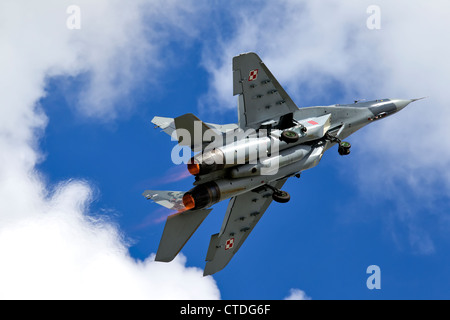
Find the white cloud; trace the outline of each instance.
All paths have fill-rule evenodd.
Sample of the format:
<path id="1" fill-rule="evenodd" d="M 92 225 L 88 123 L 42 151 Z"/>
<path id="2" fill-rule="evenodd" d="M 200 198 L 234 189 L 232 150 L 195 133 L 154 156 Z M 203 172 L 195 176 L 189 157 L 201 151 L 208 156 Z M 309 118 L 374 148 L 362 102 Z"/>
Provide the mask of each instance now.
<path id="1" fill-rule="evenodd" d="M 356 98 L 376 99 L 381 98 L 414 98 L 429 96 L 426 100 L 416 102 L 392 118 L 375 123 L 352 137 L 353 149 L 364 149 L 360 156 L 360 169 L 348 168 L 346 176 L 357 182 L 362 193 L 371 196 L 377 194 L 398 204 L 397 208 L 406 204 L 411 215 L 397 215 L 397 219 L 411 225 L 409 237 L 411 246 L 416 247 L 418 236 L 427 243 L 426 249 L 432 247 L 431 237 L 417 223 L 422 220 L 416 216 L 427 211 L 423 204 L 432 201 L 438 195 L 447 199 L 450 189 L 450 146 L 446 138 L 450 133 L 450 128 L 447 123 L 450 118 L 447 93 L 450 80 L 450 66 L 447 62 L 450 52 L 450 43 L 442 40 L 447 38 L 446 32 L 450 27 L 450 3 L 446 1 L 435 1 L 431 7 L 426 1 L 351 1 L 296 1 L 286 0 L 275 3 L 251 1 L 244 5 L 239 2 L 230 2 L 240 8 L 228 13 L 236 17 L 231 36 L 223 37 L 205 51 L 205 61 L 212 78 L 207 100 L 225 109 L 236 108 L 236 98 L 231 96 L 231 60 L 233 56 L 248 51 L 256 51 L 299 106 L 321 105 L 335 103 L 350 103 Z M 381 30 L 369 30 L 365 24 L 370 15 L 365 10 L 374 3 L 381 8 Z M 441 213 L 437 221 L 448 221 L 448 213 Z M 343 97 L 340 101 L 329 100 L 337 94 Z M 409 196 L 413 194 L 416 200 L 407 205 Z"/>
<path id="2" fill-rule="evenodd" d="M 74 107 L 84 115 L 98 119 L 114 119 L 128 107 L 122 99 L 141 78 L 143 65 L 151 74 L 162 69 L 160 48 L 170 41 L 169 34 L 179 41 L 184 37 L 196 36 L 198 32 L 193 23 L 198 6 L 186 1 L 136 1 L 125 6 L 119 1 L 78 1 L 81 11 L 81 30 L 66 29 L 67 9 L 71 1 L 1 1 L 0 6 L 0 49 L 2 56 L 0 63 L 0 188 L 0 297 L 79 297 L 88 291 L 91 297 L 137 297 L 153 297 L 158 290 L 168 290 L 157 297 L 173 297 L 178 292 L 184 297 L 220 297 L 213 279 L 197 277 L 201 272 L 194 268 L 185 268 L 183 257 L 162 268 L 149 257 L 145 262 L 134 261 L 129 255 L 117 227 L 106 221 L 93 221 L 88 209 L 91 189 L 87 183 L 69 180 L 50 192 L 35 166 L 43 158 L 35 146 L 49 120 L 37 102 L 44 96 L 46 80 L 51 76 L 82 77 L 87 81 Z M 411 97 L 430 96 L 430 98 L 412 105 L 394 117 L 373 125 L 355 137 L 354 147 L 364 148 L 365 153 L 359 172 L 371 192 L 384 193 L 387 189 L 392 197 L 411 192 L 418 198 L 412 205 L 432 199 L 434 191 L 446 198 L 450 187 L 450 149 L 445 138 L 449 135 L 447 122 L 450 116 L 446 95 L 450 72 L 447 60 L 450 55 L 450 45 L 445 41 L 450 7 L 447 1 L 435 1 L 431 7 L 426 1 L 376 1 L 381 9 L 381 30 L 366 29 L 367 8 L 373 1 L 285 1 L 273 3 L 231 1 L 234 9 L 224 13 L 234 18 L 233 32 L 205 49 L 203 64 L 211 74 L 212 84 L 206 100 L 221 107 L 234 108 L 236 103 L 231 91 L 231 60 L 234 55 L 247 51 L 256 51 L 300 106 L 335 102 L 327 100 L 328 93 L 338 85 L 345 102 L 354 98 Z M 428 252 L 434 251 L 432 237 L 418 225 L 417 210 L 409 205 L 405 214 L 396 218 L 409 226 L 411 243 Z M 190 278 L 180 288 L 179 276 Z M 102 266 L 106 263 L 111 265 L 109 274 Z M 398 207 L 408 202 L 401 197 Z M 449 220 L 443 213 L 438 221 Z M 151 32 L 154 25 L 159 33 Z M 366 172 L 369 165 L 372 175 Z"/>
<path id="3" fill-rule="evenodd" d="M 299 289 L 293 289 L 295 288 L 290 289 L 289 295 L 283 300 L 310 300 L 312 299 L 308 296 L 307 296 L 305 292 Z"/>
<path id="4" fill-rule="evenodd" d="M 50 190 L 41 174 L 34 166 L 43 159 L 36 145 L 44 131 L 48 119 L 38 102 L 45 94 L 46 80 L 53 76 L 74 77 L 83 74 L 89 83 L 82 88 L 82 101 L 75 107 L 86 116 L 113 118 L 122 111 L 115 102 L 126 94 L 131 87 L 138 67 L 156 68 L 161 42 L 148 42 L 159 38 L 159 34 L 153 33 L 144 18 L 152 17 L 152 23 L 159 23 L 168 28 L 179 28 L 183 22 L 184 12 L 188 7 L 185 2 L 169 1 L 163 8 L 162 1 L 124 3 L 120 1 L 78 1 L 81 11 L 81 30 L 66 29 L 66 9 L 71 3 L 67 1 L 2 1 L 0 5 L 1 37 L 0 85 L 2 91 L 0 101 L 0 299 L 217 299 L 221 296 L 213 278 L 203 277 L 201 270 L 185 266 L 186 260 L 182 255 L 169 264 L 154 263 L 152 255 L 144 261 L 137 261 L 130 257 L 126 244 L 117 225 L 90 212 L 89 207 L 92 200 L 92 189 L 87 182 L 71 180 L 63 182 Z M 179 18 L 170 22 L 164 18 Z"/>
<path id="5" fill-rule="evenodd" d="M 144 261 L 137 261 L 130 257 L 125 243 L 117 227 L 106 221 L 90 216 L 87 207 L 90 202 L 91 189 L 88 184 L 78 181 L 70 181 L 56 188 L 56 193 L 46 200 L 31 204 L 25 217 L 18 218 L 3 224 L 0 229 L 0 255 L 2 262 L 0 266 L 0 299 L 185 299 L 212 299 L 221 297 L 212 277 L 203 278 L 202 270 L 185 267 L 186 259 L 182 255 L 168 265 L 154 262 L 154 254 Z"/>
<path id="6" fill-rule="evenodd" d="M 71 32 L 69 41 L 75 44 L 72 48 L 74 58 L 80 64 L 79 71 L 87 70 L 89 83 L 79 95 L 77 106 L 85 115 L 107 120 L 114 119 L 121 112 L 132 107 L 129 94 L 131 89 L 141 82 L 150 83 L 154 89 L 158 88 L 157 77 L 164 69 L 164 65 L 170 63 L 169 59 L 160 51 L 172 41 L 185 41 L 195 36 L 197 32 L 192 22 L 197 13 L 192 12 L 192 3 L 188 1 L 179 1 L 175 0 L 167 1 L 150 1 L 140 0 L 131 5 L 124 5 L 123 1 L 99 1 L 92 5 L 87 2 L 79 4 L 82 15 L 82 26 L 80 30 Z"/>

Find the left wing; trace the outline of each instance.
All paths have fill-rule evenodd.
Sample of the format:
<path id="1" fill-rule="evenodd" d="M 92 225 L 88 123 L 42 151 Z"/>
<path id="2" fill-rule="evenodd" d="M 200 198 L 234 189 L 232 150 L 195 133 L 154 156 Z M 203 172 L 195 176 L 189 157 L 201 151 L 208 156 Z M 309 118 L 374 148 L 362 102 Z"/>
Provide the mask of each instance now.
<path id="1" fill-rule="evenodd" d="M 256 189 L 232 198 L 229 203 L 222 227 L 220 233 L 212 235 L 206 259 L 207 261 L 204 272 L 204 276 L 213 274 L 223 269 L 229 262 L 253 229 L 272 201 L 272 190 L 265 185 Z M 274 187 L 280 189 L 287 179 L 282 180 L 271 183 Z"/>

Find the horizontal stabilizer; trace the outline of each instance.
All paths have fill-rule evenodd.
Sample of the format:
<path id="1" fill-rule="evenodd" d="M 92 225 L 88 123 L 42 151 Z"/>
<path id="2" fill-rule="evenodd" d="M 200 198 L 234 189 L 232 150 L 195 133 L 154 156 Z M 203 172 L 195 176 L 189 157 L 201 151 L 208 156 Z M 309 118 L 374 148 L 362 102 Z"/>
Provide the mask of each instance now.
<path id="1" fill-rule="evenodd" d="M 203 210 L 186 211 L 181 213 L 177 213 L 168 217 L 164 229 L 163 233 L 156 256 L 155 261 L 168 262 L 172 261 L 204 220 L 213 209 L 201 209 Z"/>
<path id="2" fill-rule="evenodd" d="M 149 200 L 151 200 L 160 205 L 169 209 L 179 211 L 184 211 L 185 209 L 182 199 L 185 192 L 179 191 L 163 191 L 151 190 L 147 190 L 142 194 Z"/>

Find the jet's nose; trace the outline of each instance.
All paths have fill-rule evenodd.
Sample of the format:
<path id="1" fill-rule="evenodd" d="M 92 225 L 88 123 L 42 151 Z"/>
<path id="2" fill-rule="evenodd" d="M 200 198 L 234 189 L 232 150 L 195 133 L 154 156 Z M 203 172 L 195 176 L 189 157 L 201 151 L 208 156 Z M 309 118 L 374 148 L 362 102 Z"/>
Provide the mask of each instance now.
<path id="1" fill-rule="evenodd" d="M 404 108 L 412 102 L 423 99 L 426 97 L 421 97 L 423 98 L 409 99 L 396 99 L 393 101 L 396 106 L 398 112 Z"/>
<path id="2" fill-rule="evenodd" d="M 409 104 L 414 101 L 411 99 L 396 99 L 394 102 L 395 106 L 396 104 L 397 111 L 399 111 L 406 107 Z"/>

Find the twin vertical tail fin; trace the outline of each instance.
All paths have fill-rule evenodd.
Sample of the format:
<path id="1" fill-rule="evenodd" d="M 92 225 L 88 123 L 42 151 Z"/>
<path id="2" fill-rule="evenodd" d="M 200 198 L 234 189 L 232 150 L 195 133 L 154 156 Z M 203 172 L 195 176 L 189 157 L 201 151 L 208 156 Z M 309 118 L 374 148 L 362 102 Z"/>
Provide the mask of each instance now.
<path id="1" fill-rule="evenodd" d="M 173 260 L 207 216 L 213 209 L 203 209 L 201 210 L 187 211 L 174 214 L 168 217 L 166 222 L 161 240 L 158 249 L 155 260 L 163 262 L 169 262 Z"/>
<path id="2" fill-rule="evenodd" d="M 176 118 L 154 117 L 151 122 L 162 129 L 166 133 L 170 135 L 178 141 L 179 145 L 191 147 L 190 148 L 195 151 L 199 151 L 203 150 L 203 147 L 213 141 L 217 141 L 216 138 L 221 138 L 221 133 L 216 131 L 216 129 L 205 123 L 191 113 L 189 113 Z M 208 132 L 208 134 L 204 133 Z"/>
<path id="3" fill-rule="evenodd" d="M 156 256 L 155 261 L 169 262 L 173 260 L 207 216 L 213 209 L 189 210 L 183 205 L 183 197 L 186 192 L 176 191 L 166 191 L 146 190 L 143 194 L 146 198 L 156 203 L 169 209 L 177 211 L 177 213 L 170 215 L 167 219 Z M 189 113 L 176 118 L 156 117 L 152 118 L 152 123 L 177 140 L 179 145 L 189 147 L 195 151 L 201 151 L 208 144 L 220 138 L 222 133 L 215 128 L 203 122 L 193 114 Z M 203 141 L 206 136 L 210 140 Z M 208 130 L 208 134 L 204 133 Z"/>
<path id="4" fill-rule="evenodd" d="M 171 262 L 181 250 L 207 216 L 213 209 L 191 210 L 186 210 L 182 200 L 184 192 L 178 191 L 162 191 L 146 190 L 143 194 L 146 198 L 169 209 L 178 211 L 177 213 L 170 215 L 167 219 L 158 249 L 155 260 L 163 262 Z"/>

